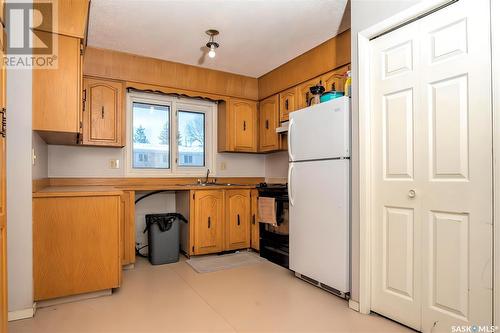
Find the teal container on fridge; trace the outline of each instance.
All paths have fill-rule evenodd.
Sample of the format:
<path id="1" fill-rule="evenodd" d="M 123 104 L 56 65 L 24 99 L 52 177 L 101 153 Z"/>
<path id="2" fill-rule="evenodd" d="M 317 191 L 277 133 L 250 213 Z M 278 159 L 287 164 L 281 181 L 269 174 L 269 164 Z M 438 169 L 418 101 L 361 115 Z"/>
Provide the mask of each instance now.
<path id="1" fill-rule="evenodd" d="M 327 92 L 323 93 L 320 97 L 320 101 L 321 103 L 329 101 L 336 98 L 343 97 L 344 95 L 344 93 L 340 91 L 329 91 L 331 92 Z"/>

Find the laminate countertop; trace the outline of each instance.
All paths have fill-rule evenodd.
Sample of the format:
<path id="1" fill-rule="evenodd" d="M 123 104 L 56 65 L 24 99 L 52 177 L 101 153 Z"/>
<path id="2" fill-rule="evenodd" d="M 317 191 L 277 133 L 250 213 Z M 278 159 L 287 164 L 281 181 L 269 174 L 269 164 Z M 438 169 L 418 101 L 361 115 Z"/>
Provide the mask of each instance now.
<path id="1" fill-rule="evenodd" d="M 107 196 L 120 195 L 125 191 L 178 191 L 201 190 L 241 189 L 252 189 L 257 186 L 254 184 L 240 184 L 222 185 L 224 184 L 210 185 L 182 184 L 160 184 L 158 185 L 148 184 L 142 185 L 129 185 L 107 186 L 86 185 L 74 186 L 47 186 L 33 193 L 33 198 L 54 197 L 85 196 Z"/>

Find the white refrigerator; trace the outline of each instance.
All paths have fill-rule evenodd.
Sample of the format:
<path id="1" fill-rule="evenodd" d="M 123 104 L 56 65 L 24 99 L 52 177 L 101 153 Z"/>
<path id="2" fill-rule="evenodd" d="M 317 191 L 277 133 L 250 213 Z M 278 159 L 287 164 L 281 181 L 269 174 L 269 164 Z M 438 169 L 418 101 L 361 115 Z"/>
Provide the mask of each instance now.
<path id="1" fill-rule="evenodd" d="M 288 138 L 289 166 L 288 180 L 289 192 L 289 206 L 290 268 L 299 276 L 329 290 L 333 288 L 343 294 L 350 291 L 349 247 L 350 227 L 350 200 L 349 196 L 350 180 L 350 102 L 348 97 L 342 97 L 297 111 L 290 114 Z"/>

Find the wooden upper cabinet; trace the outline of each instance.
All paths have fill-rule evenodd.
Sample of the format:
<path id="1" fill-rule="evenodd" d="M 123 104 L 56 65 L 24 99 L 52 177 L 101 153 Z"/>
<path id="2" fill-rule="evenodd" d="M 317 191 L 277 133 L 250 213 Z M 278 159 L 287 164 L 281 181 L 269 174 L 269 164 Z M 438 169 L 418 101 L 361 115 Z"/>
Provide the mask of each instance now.
<path id="1" fill-rule="evenodd" d="M 194 191 L 194 219 L 190 222 L 194 224 L 194 254 L 198 255 L 200 254 L 215 253 L 223 250 L 223 226 L 224 222 L 223 201 L 223 191 L 219 190 L 208 190 L 204 191 Z"/>
<path id="2" fill-rule="evenodd" d="M 77 135 L 80 131 L 81 111 L 81 93 L 82 89 L 81 84 L 82 80 L 81 65 L 81 48 L 80 39 L 66 36 L 58 35 L 58 69 L 33 69 L 33 130 L 41 131 L 40 136 L 48 143 L 56 143 L 75 144 Z M 54 135 L 55 131 L 59 135 Z M 40 32 L 44 34 L 50 33 Z"/>
<path id="3" fill-rule="evenodd" d="M 309 106 L 309 101 L 313 96 L 310 91 L 310 88 L 318 84 L 323 84 L 321 77 L 318 77 L 311 80 L 307 81 L 303 83 L 298 86 L 298 105 L 297 109 L 301 109 Z"/>
<path id="4" fill-rule="evenodd" d="M 5 26 L 6 23 L 5 18 L 5 0 L 0 0 L 0 21 L 3 26 Z"/>
<path id="5" fill-rule="evenodd" d="M 257 102 L 248 100 L 236 99 L 230 99 L 229 102 L 222 101 L 219 105 L 218 116 L 218 144 L 220 152 L 257 152 L 258 131 L 257 116 Z"/>
<path id="6" fill-rule="evenodd" d="M 279 118 L 280 122 L 288 121 L 289 117 L 289 113 L 297 110 L 298 103 L 297 102 L 298 92 L 296 87 L 293 87 L 279 94 Z"/>
<path id="7" fill-rule="evenodd" d="M 57 24 L 52 27 L 52 26 L 42 24 L 42 25 L 36 28 L 38 30 L 57 33 L 63 35 L 81 38 L 81 39 L 85 38 L 87 25 L 90 1 L 86 0 L 34 0 L 34 6 L 36 9 L 36 2 L 43 3 L 51 2 L 53 5 L 53 12 L 57 14 Z"/>
<path id="8" fill-rule="evenodd" d="M 350 65 L 346 65 L 327 73 L 322 76 L 322 81 L 324 84 L 326 91 L 333 91 L 331 90 L 340 91 L 344 91 L 344 87 L 346 80 L 346 72 L 350 69 Z"/>
<path id="9" fill-rule="evenodd" d="M 121 82 L 98 79 L 84 78 L 84 89 L 83 96 L 84 100 L 83 113 L 83 145 L 116 146 L 120 147 L 124 146 L 124 125 L 123 94 L 124 88 Z"/>
<path id="10" fill-rule="evenodd" d="M 279 99 L 278 95 L 274 95 L 260 102 L 259 107 L 259 152 L 266 152 L 279 150 L 280 146 L 279 141 L 279 136 L 276 132 L 279 122 Z"/>
<path id="11" fill-rule="evenodd" d="M 225 244 L 225 250 L 233 250 L 245 248 L 250 248 L 250 190 L 226 190 L 226 221 Z"/>

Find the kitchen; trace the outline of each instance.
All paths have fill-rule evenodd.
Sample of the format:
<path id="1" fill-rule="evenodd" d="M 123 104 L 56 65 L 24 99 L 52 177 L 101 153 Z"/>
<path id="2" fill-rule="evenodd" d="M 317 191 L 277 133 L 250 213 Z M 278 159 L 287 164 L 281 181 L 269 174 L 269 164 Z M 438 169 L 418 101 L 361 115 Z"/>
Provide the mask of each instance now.
<path id="1" fill-rule="evenodd" d="M 34 42 L 53 46 L 57 68 L 7 69 L 6 203 L 7 224 L 2 263 L 8 274 L 2 299 L 3 331 L 15 332 L 172 331 L 411 331 L 449 331 L 454 325 L 492 325 L 496 322 L 492 230 L 477 221 L 492 220 L 493 196 L 484 195 L 493 184 L 494 166 L 473 162 L 493 160 L 488 113 L 463 113 L 492 104 L 495 84 L 476 74 L 494 70 L 495 63 L 479 50 L 496 46 L 487 37 L 497 28 L 484 18 L 497 8 L 486 1 L 474 7 L 471 0 L 449 1 L 243 1 L 199 2 L 165 1 L 36 1 Z M 7 57 L 16 36 L 10 33 L 18 4 L 5 2 Z M 413 110 L 423 106 L 425 98 L 432 98 L 433 129 Z M 430 213 L 433 228 L 419 221 Z M 433 280 L 426 281 L 426 267 L 433 267 Z M 431 174 L 428 184 L 421 178 L 427 168 Z M 377 3 L 384 9 L 372 16 Z M 37 16 L 55 18 L 51 24 Z M 448 260 L 460 252 L 459 261 Z M 471 198 L 481 195 L 481 204 Z"/>

